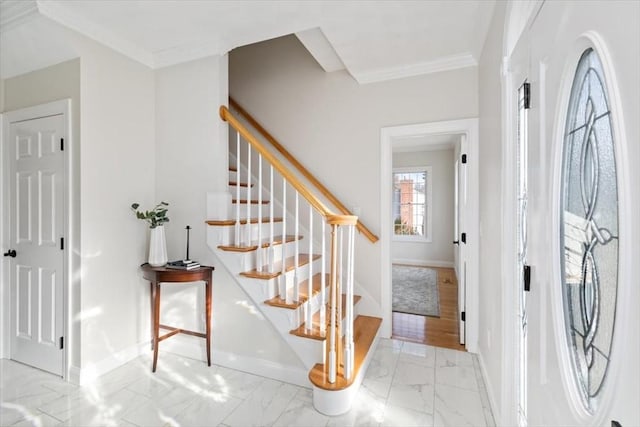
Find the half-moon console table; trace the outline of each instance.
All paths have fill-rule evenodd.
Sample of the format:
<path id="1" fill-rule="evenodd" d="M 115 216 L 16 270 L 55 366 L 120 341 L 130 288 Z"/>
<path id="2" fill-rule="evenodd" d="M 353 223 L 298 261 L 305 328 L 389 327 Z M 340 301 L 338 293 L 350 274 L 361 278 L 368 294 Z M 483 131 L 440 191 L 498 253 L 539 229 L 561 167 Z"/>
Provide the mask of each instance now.
<path id="1" fill-rule="evenodd" d="M 158 346 L 159 342 L 172 336 L 181 333 L 199 337 L 206 339 L 207 366 L 211 366 L 211 313 L 212 291 L 212 273 L 215 267 L 203 266 L 190 270 L 173 269 L 164 267 L 153 267 L 147 263 L 141 266 L 144 278 L 150 282 L 151 318 L 153 358 L 152 372 L 156 371 L 158 352 Z M 160 283 L 182 283 L 201 281 L 205 283 L 206 297 L 205 296 L 206 316 L 206 329 L 205 333 L 191 331 L 160 324 Z M 171 331 L 161 336 L 160 337 L 159 332 L 161 328 Z"/>

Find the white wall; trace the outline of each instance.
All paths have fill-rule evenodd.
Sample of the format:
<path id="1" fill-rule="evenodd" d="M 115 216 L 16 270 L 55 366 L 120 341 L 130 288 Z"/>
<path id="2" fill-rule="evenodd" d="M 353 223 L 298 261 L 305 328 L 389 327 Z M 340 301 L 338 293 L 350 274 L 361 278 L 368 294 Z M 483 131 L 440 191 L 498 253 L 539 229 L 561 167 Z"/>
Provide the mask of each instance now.
<path id="1" fill-rule="evenodd" d="M 479 305 L 480 309 L 478 346 L 480 358 L 484 368 L 487 390 L 494 404 L 494 415 L 499 423 L 501 412 L 495 410 L 501 408 L 502 356 L 503 337 L 501 311 L 496 307 L 502 307 L 502 289 L 503 283 L 501 261 L 502 254 L 501 189 L 502 158 L 500 65 L 502 61 L 502 44 L 505 3 L 497 2 L 495 11 L 479 64 L 479 97 L 480 113 L 479 117 L 480 145 L 480 250 Z"/>
<path id="2" fill-rule="evenodd" d="M 250 360 L 256 373 L 265 365 L 279 365 L 300 366 L 300 362 L 270 323 L 263 316 L 215 257 L 206 245 L 207 194 L 228 193 L 228 171 L 227 124 L 220 119 L 218 112 L 219 106 L 227 103 L 227 57 L 215 56 L 158 70 L 156 74 L 156 191 L 158 201 L 164 200 L 170 203 L 170 223 L 166 226 L 169 259 L 180 259 L 184 257 L 185 245 L 185 225 L 191 225 L 190 257 L 204 264 L 216 266 L 213 278 L 213 325 L 212 340 L 213 358 L 215 363 L 248 369 L 233 361 Z M 177 286 L 165 285 L 163 299 L 166 303 L 162 310 L 168 323 L 181 325 L 192 330 L 204 330 L 203 308 L 204 295 L 203 286 L 199 284 L 190 286 Z M 186 336 L 177 336 L 163 344 L 165 350 L 195 357 L 204 357 L 204 340 Z"/>
<path id="3" fill-rule="evenodd" d="M 453 245 L 454 219 L 454 149 L 445 150 L 408 152 L 393 152 L 393 168 L 428 166 L 432 168 L 431 180 L 432 186 L 432 234 L 430 242 L 422 241 L 411 242 L 399 240 L 394 240 L 392 244 L 392 261 L 398 263 L 405 263 L 421 265 L 453 267 L 454 257 Z"/>
<path id="4" fill-rule="evenodd" d="M 380 128 L 389 126 L 473 117 L 477 116 L 477 69 L 471 68 L 360 86 L 344 71 L 325 73 L 295 37 L 289 36 L 236 49 L 230 53 L 230 94 L 275 136 L 298 159 L 349 207 L 361 207 L 361 221 L 376 233 L 380 231 Z M 360 237 L 356 241 L 356 280 L 364 286 L 377 302 L 381 300 L 380 246 Z"/>

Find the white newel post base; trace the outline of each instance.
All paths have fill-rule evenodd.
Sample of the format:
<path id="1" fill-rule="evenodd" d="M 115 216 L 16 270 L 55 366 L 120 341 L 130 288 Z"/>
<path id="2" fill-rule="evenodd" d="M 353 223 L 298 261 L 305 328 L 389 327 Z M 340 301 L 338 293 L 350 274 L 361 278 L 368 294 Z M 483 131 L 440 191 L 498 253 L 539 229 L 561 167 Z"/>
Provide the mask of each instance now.
<path id="1" fill-rule="evenodd" d="M 164 266 L 168 261 L 164 226 L 159 226 L 150 229 L 150 236 L 149 255 L 148 262 L 151 266 L 156 267 Z"/>

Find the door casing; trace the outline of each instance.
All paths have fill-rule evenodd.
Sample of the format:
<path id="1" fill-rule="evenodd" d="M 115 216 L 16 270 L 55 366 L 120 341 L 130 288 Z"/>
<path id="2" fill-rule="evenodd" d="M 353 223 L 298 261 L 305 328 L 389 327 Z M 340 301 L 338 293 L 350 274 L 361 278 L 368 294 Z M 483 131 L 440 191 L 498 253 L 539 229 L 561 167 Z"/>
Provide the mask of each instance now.
<path id="1" fill-rule="evenodd" d="M 479 262 L 479 197 L 478 192 L 479 155 L 478 118 L 456 120 L 387 127 L 381 128 L 381 173 L 380 177 L 381 223 L 381 266 L 381 303 L 383 322 L 381 329 L 381 336 L 389 338 L 391 333 L 392 306 L 391 281 L 392 205 L 392 151 L 394 138 L 412 135 L 462 134 L 466 136 L 468 149 L 467 155 L 468 205 L 466 229 L 458 231 L 467 233 L 466 251 L 468 255 L 466 301 L 466 347 L 469 352 L 478 353 L 478 336 Z"/>

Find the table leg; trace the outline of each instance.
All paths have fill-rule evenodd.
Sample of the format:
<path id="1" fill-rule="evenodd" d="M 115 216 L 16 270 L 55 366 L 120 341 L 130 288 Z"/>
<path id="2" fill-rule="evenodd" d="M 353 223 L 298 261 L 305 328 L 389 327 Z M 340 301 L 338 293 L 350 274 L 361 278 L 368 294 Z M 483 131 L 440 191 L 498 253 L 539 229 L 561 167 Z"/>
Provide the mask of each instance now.
<path id="1" fill-rule="evenodd" d="M 211 281 L 205 281 L 206 289 L 206 346 L 207 358 L 208 366 L 211 366 L 211 309 L 212 289 Z"/>
<path id="2" fill-rule="evenodd" d="M 153 340 L 154 334 L 154 283 L 150 281 L 150 319 L 151 341 L 151 350 L 155 349 L 154 348 L 154 338 Z"/>
<path id="3" fill-rule="evenodd" d="M 153 338 L 154 344 L 154 352 L 153 361 L 152 372 L 155 372 L 157 363 L 158 353 L 160 316 L 160 284 L 156 282 L 155 287 L 154 310 L 153 312 L 154 316 L 153 329 L 154 327 L 154 334 Z"/>

